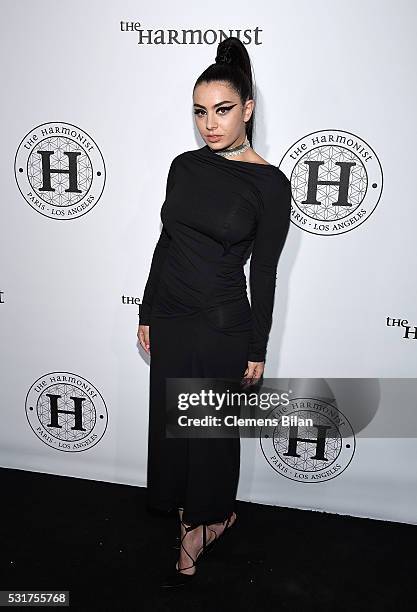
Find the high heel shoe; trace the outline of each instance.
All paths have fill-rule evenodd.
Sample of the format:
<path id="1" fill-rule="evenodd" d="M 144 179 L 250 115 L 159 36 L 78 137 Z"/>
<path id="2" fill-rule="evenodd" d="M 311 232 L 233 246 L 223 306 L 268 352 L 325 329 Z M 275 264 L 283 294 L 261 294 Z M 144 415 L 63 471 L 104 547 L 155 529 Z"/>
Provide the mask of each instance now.
<path id="1" fill-rule="evenodd" d="M 161 587 L 171 587 L 182 586 L 190 583 L 197 573 L 196 571 L 192 574 L 184 574 L 183 570 L 195 567 L 205 553 L 210 549 L 216 538 L 216 533 L 214 539 L 208 543 L 207 538 L 207 530 L 213 531 L 204 523 L 202 524 L 203 530 L 203 545 L 201 549 L 198 553 L 195 559 L 189 554 L 184 545 L 183 542 L 187 534 L 191 531 L 201 526 L 200 525 L 192 526 L 193 525 L 187 526 L 181 519 L 181 523 L 185 530 L 185 533 L 180 541 L 180 545 L 191 560 L 192 564 L 188 566 L 180 568 L 178 566 L 178 560 L 175 566 L 175 570 L 168 575 L 160 584 Z"/>
<path id="2" fill-rule="evenodd" d="M 221 535 L 226 535 L 224 534 L 231 532 L 225 530 L 230 530 L 230 529 L 236 522 L 237 518 L 237 514 L 235 512 L 231 512 L 233 513 L 226 519 L 226 524 L 224 529 Z M 175 549 L 178 550 L 181 548 L 180 540 L 182 539 L 177 534 L 175 542 L 171 547 Z M 208 552 L 211 548 L 211 544 L 215 544 L 214 543 L 218 538 L 217 534 L 216 533 L 216 537 L 208 546 L 208 550 L 205 551 Z M 230 525 L 229 524 L 233 514 L 235 514 L 235 518 L 234 522 Z"/>
<path id="3" fill-rule="evenodd" d="M 232 512 L 228 518 L 223 521 L 223 524 L 225 524 L 224 528 L 220 535 L 218 537 L 217 532 L 215 532 L 216 536 L 210 543 L 209 548 L 210 546 L 210 550 L 212 550 L 215 544 L 220 540 L 224 539 L 224 537 L 228 534 L 226 533 L 230 533 L 231 529 L 235 524 L 237 519 L 237 517 L 236 513 Z M 231 525 L 230 524 L 233 514 L 235 514 L 235 519 Z"/>

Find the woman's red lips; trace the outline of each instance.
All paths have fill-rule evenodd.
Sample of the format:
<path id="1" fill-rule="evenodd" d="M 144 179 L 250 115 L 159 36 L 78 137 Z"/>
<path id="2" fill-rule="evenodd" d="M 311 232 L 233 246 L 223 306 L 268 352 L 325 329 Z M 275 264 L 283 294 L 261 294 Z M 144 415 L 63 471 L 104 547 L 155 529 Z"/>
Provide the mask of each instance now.
<path id="1" fill-rule="evenodd" d="M 220 140 L 221 136 L 213 135 L 208 135 L 207 138 L 208 139 L 211 141 L 215 141 Z"/>

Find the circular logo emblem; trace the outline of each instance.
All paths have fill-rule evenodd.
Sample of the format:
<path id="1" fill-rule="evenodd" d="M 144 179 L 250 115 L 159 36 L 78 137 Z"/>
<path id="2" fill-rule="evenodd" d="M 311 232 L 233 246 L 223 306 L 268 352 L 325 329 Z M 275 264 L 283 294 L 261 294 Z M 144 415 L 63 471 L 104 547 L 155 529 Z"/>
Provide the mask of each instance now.
<path id="1" fill-rule="evenodd" d="M 356 135 L 340 130 L 322 130 L 305 136 L 292 145 L 284 155 L 279 166 L 286 175 L 291 177 L 292 201 L 291 221 L 300 228 L 311 233 L 321 235 L 338 235 L 354 229 L 363 223 L 374 211 L 382 195 L 383 178 L 381 165 L 374 150 L 364 141 Z"/>
<path id="2" fill-rule="evenodd" d="M 322 400 L 311 398 L 291 399 L 290 404 L 276 406 L 267 414 L 267 418 L 278 419 L 279 425 L 272 427 L 261 427 L 260 442 L 262 451 L 267 461 L 276 472 L 289 479 L 307 483 L 314 483 L 326 481 L 334 478 L 342 473 L 346 469 L 353 457 L 355 448 L 355 439 L 353 430 L 347 418 L 334 406 Z"/>
<path id="3" fill-rule="evenodd" d="M 44 123 L 30 131 L 22 140 L 15 155 L 15 176 L 20 192 L 33 209 L 50 218 L 64 220 L 77 218 L 87 213 L 96 205 L 102 194 L 105 182 L 105 167 L 103 157 L 97 145 L 89 135 L 76 126 L 63 122 Z"/>
<path id="4" fill-rule="evenodd" d="M 103 398 L 100 393 L 89 381 L 78 375 L 66 372 L 52 372 L 44 375 L 34 382 L 27 394 L 25 405 L 27 418 L 32 429 L 42 442 L 60 451 L 75 452 L 87 450 L 97 444 L 104 434 L 108 423 L 107 409 Z"/>

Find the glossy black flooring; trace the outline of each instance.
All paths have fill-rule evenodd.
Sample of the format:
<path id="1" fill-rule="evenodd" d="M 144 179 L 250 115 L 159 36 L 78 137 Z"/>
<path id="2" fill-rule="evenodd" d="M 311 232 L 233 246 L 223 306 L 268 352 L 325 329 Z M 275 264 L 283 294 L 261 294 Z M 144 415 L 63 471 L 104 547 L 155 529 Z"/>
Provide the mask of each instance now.
<path id="1" fill-rule="evenodd" d="M 240 502 L 237 506 L 238 519 L 231 532 L 198 566 L 198 575 L 191 585 L 174 590 L 160 590 L 159 581 L 175 564 L 178 552 L 172 547 L 178 532 L 177 516 L 161 516 L 146 510 L 144 488 L 0 468 L 1 496 L 1 557 L 0 590 L 70 590 L 70 610 L 133 611 L 258 611 L 376 611 L 417 610 L 417 526 Z"/>

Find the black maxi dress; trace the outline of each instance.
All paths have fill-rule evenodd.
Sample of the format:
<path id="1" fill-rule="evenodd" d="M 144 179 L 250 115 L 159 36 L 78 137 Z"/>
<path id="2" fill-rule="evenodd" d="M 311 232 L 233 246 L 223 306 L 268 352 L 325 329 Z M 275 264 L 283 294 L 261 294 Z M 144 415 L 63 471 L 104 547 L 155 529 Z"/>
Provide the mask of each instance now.
<path id="1" fill-rule="evenodd" d="M 216 154 L 208 145 L 181 154 L 172 160 L 167 179 L 166 198 L 161 209 L 162 230 L 154 252 L 140 310 L 139 323 L 150 326 L 150 369 L 147 492 L 147 502 L 150 507 L 165 511 L 184 508 L 183 521 L 193 525 L 224 521 L 234 509 L 240 470 L 240 438 L 166 438 L 165 377 L 242 377 L 249 361 L 264 361 L 272 318 L 278 261 L 289 229 L 291 208 L 291 182 L 277 166 L 229 159 Z M 251 303 L 248 299 L 246 278 L 243 267 L 252 247 L 250 281 Z"/>

